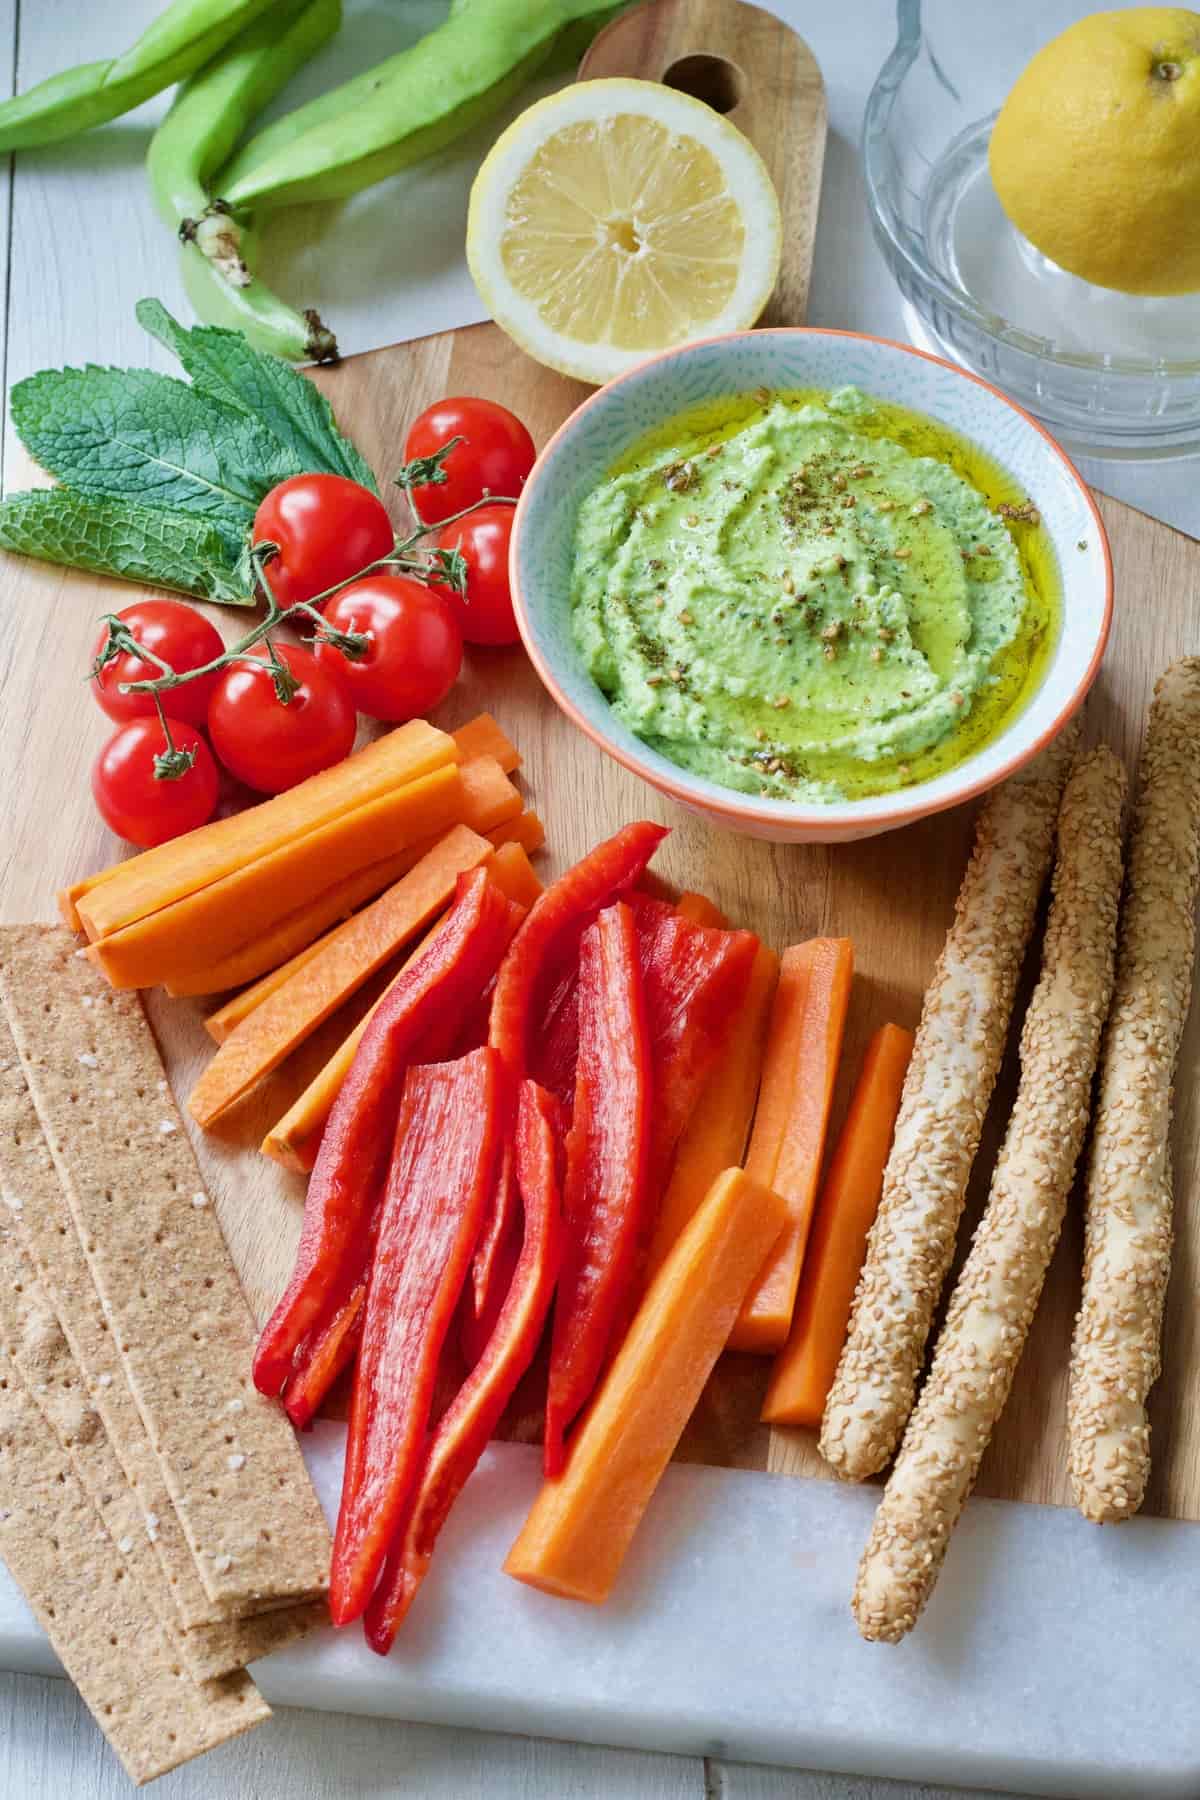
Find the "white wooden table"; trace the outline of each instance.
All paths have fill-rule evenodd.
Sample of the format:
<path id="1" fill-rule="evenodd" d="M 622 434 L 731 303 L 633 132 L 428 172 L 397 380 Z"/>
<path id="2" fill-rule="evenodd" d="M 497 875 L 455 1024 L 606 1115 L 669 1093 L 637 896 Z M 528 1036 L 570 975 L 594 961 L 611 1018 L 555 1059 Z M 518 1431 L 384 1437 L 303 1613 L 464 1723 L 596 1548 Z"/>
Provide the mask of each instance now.
<path id="1" fill-rule="evenodd" d="M 483 1794 L 514 1800 L 627 1800 L 950 1800 L 949 1790 L 760 1768 L 314 1713 L 288 1712 L 260 1731 L 157 1784 L 162 1800 L 327 1800 L 348 1795 L 416 1795 L 422 1800 L 470 1800 Z M 74 361 L 155 361 L 132 318 L 132 301 L 149 292 L 179 305 L 170 241 L 148 212 L 142 166 L 151 108 L 92 137 L 85 150 L 69 146 L 18 159 L 10 180 L 0 181 L 0 235 L 7 277 L 0 313 L 0 365 L 6 419 L 8 387 L 34 369 Z M 863 99 L 893 34 L 890 0 L 846 0 L 833 10 L 796 0 L 764 0 L 806 33 L 823 67 L 829 92 L 831 129 L 810 319 L 902 336 L 894 290 L 869 238 L 858 171 L 857 140 Z M 130 1790 L 68 1683 L 0 1673 L 0 1800 L 107 1800 Z M 0 95 L 29 86 L 66 63 L 111 54 L 133 38 L 163 0 L 0 0 Z M 1103 485 L 1186 528 L 1200 529 L 1200 500 L 1193 475 L 1178 465 L 1166 470 L 1127 468 Z M 385 8 L 373 10 L 372 29 L 380 45 L 391 28 Z M 987 0 L 968 0 L 964 11 L 986 28 Z M 110 204 L 117 172 L 122 180 L 117 210 Z M 797 1705 L 803 1705 L 803 1671 L 797 1671 Z M 424 13 L 436 0 L 417 0 Z"/>

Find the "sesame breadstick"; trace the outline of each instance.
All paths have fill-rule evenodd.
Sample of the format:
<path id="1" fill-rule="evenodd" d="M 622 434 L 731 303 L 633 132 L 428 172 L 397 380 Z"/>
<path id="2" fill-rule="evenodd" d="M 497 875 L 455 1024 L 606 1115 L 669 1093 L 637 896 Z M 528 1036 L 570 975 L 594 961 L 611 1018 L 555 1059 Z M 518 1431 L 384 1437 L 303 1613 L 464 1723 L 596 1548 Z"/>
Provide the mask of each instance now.
<path id="1" fill-rule="evenodd" d="M 1006 1401 L 1061 1227 L 1090 1109 L 1091 1086 L 1111 996 L 1121 881 L 1121 825 L 1126 786 L 1124 767 L 1109 749 L 1099 748 L 1076 764 L 1063 795 L 1053 889 L 1040 976 L 1021 1031 L 1021 1082 L 991 1185 L 988 1204 L 952 1296 L 930 1370 L 884 1492 L 860 1566 L 852 1606 L 865 1638 L 896 1643 L 913 1627 L 936 1582 L 954 1526 L 974 1483 L 984 1452 Z"/>
<path id="2" fill-rule="evenodd" d="M 906 1080 L 879 1208 L 855 1296 L 849 1331 L 824 1414 L 819 1450 L 844 1478 L 864 1479 L 884 1466 L 898 1442 L 909 1414 L 933 1314 L 953 1253 L 967 1183 L 1002 1055 L 1019 974 L 1052 852 L 1059 801 L 1079 732 L 1074 723 L 1030 764 L 989 795 L 978 820 L 974 849 L 958 896 L 954 919 L 925 1000 Z"/>
<path id="3" fill-rule="evenodd" d="M 1172 1190 L 1169 1143 L 1173 1076 L 1189 1005 L 1195 946 L 1195 912 L 1200 874 L 1200 657 L 1176 661 L 1159 680 L 1148 718 L 1121 923 L 1115 995 L 1105 1041 L 1086 1189 L 1086 1229 L 1082 1301 L 1072 1347 L 1068 1406 L 1070 1469 L 1075 1500 L 1086 1517 L 1102 1523 L 1136 1513 L 1144 1498 L 1150 1461 L 1146 1398 L 1161 1369 L 1160 1340 L 1172 1245 Z"/>

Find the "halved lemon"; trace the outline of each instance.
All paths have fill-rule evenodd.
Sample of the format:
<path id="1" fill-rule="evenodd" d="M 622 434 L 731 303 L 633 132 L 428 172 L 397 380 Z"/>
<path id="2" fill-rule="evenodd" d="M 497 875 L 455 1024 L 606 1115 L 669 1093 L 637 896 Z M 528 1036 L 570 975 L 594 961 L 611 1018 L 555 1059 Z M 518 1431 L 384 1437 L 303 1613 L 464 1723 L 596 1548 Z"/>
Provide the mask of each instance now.
<path id="1" fill-rule="evenodd" d="M 578 82 L 529 107 L 501 136 L 479 171 L 471 193 L 466 246 L 472 277 L 497 323 L 535 359 L 572 377 L 600 384 L 654 352 L 692 339 L 750 327 L 758 318 L 777 281 L 782 224 L 777 196 L 761 156 L 734 126 L 699 100 L 659 84 L 627 78 Z"/>

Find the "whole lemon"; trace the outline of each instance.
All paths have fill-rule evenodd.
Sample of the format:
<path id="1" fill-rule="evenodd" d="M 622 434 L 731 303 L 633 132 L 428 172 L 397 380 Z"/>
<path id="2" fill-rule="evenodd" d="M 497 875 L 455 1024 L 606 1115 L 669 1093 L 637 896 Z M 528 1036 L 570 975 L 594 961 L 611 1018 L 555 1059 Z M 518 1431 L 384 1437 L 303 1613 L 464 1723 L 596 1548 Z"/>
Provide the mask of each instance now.
<path id="1" fill-rule="evenodd" d="M 1081 278 L 1104 287 L 1142 295 L 1170 295 L 1200 290 L 1200 13 L 1176 8 L 1137 7 L 1093 14 L 1077 22 L 1038 52 L 1018 79 L 998 117 L 990 140 L 989 163 L 994 188 L 1011 221 L 1045 256 Z"/>

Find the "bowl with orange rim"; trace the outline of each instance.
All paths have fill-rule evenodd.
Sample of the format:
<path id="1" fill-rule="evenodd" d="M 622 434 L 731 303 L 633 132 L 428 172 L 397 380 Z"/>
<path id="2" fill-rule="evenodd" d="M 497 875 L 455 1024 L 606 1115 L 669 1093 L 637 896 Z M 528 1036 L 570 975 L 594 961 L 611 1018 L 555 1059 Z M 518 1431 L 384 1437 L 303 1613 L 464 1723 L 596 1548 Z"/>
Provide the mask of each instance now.
<path id="1" fill-rule="evenodd" d="M 1101 516 L 1081 475 L 1043 427 L 990 383 L 929 354 L 871 336 L 810 328 L 768 328 L 687 344 L 649 359 L 592 394 L 543 448 L 519 502 L 512 536 L 510 576 L 516 618 L 530 659 L 555 703 L 602 751 L 683 806 L 732 831 L 781 842 L 835 842 L 882 833 L 969 800 L 1016 772 L 1059 733 L 1082 704 L 1101 663 L 1112 619 L 1112 562 Z M 597 619 L 611 621 L 612 648 L 596 656 Z M 577 630 L 576 605 L 588 607 L 589 621 Z"/>

